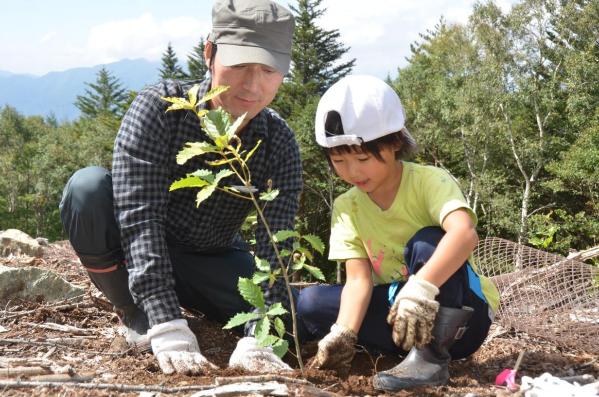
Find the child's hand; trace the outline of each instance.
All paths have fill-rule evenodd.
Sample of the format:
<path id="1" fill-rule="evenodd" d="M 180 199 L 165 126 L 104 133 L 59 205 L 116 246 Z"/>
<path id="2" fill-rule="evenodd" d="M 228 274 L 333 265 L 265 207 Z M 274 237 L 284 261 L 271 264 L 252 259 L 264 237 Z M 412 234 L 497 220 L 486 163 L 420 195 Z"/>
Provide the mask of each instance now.
<path id="1" fill-rule="evenodd" d="M 326 369 L 334 369 L 341 373 L 348 372 L 355 353 L 355 345 L 357 341 L 357 336 L 354 331 L 342 325 L 337 324 L 333 324 L 329 333 L 322 339 L 318 342 L 318 351 L 313 362 L 309 366 L 313 368 Z"/>
<path id="2" fill-rule="evenodd" d="M 413 346 L 420 348 L 429 343 L 432 337 L 431 335 L 437 311 L 439 307 L 439 303 L 434 300 L 439 291 L 437 287 L 428 281 L 412 276 L 399 292 L 391 308 L 387 317 L 387 322 L 393 327 L 392 337 L 395 344 L 406 351 L 410 350 Z"/>

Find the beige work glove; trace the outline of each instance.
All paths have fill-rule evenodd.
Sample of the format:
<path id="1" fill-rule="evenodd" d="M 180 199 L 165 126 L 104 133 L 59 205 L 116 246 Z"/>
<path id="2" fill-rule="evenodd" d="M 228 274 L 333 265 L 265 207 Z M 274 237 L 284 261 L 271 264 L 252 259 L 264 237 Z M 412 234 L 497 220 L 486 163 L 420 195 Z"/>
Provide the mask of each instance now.
<path id="1" fill-rule="evenodd" d="M 407 351 L 414 347 L 420 348 L 427 344 L 431 341 L 435 317 L 439 307 L 439 303 L 434 299 L 440 290 L 432 283 L 412 275 L 398 293 L 387 317 L 387 322 L 393 327 L 392 336 L 393 340 L 396 345 Z"/>
<path id="2" fill-rule="evenodd" d="M 271 347 L 261 347 L 255 337 L 244 337 L 239 340 L 236 347 L 231 356 L 229 362 L 229 367 L 243 369 L 250 372 L 271 373 L 278 373 L 281 371 L 292 371 L 291 367 L 280 359 L 273 351 Z"/>
<path id="3" fill-rule="evenodd" d="M 318 350 L 314 360 L 310 366 L 315 368 L 324 369 L 334 369 L 341 373 L 347 373 L 351 367 L 351 363 L 355 354 L 355 345 L 358 339 L 356 333 L 351 329 L 342 325 L 337 324 L 333 324 L 328 334 L 318 342 Z"/>
<path id="4" fill-rule="evenodd" d="M 210 362 L 201 354 L 196 337 L 189 328 L 186 319 L 177 319 L 156 325 L 149 329 L 147 334 L 150 339 L 152 350 L 164 374 L 171 374 L 175 372 L 186 374 L 202 374 L 209 370 L 219 369 L 215 365 Z"/>

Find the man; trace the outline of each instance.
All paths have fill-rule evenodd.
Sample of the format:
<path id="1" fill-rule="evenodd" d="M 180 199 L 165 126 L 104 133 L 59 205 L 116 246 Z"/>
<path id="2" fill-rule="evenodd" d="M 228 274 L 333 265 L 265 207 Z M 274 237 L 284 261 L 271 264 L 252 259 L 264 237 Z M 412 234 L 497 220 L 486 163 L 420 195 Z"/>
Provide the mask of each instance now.
<path id="1" fill-rule="evenodd" d="M 251 277 L 254 270 L 254 259 L 239 235 L 239 229 L 253 206 L 250 202 L 217 191 L 196 209 L 194 190 L 184 189 L 169 193 L 168 188 L 172 182 L 198 169 L 210 168 L 205 162 L 215 159 L 209 155 L 195 158 L 182 166 L 175 164 L 176 155 L 185 143 L 207 139 L 197 118 L 188 111 L 165 112 L 168 105 L 161 97 L 184 97 L 195 82 L 167 80 L 141 91 L 125 115 L 115 142 L 112 174 L 98 166 L 78 170 L 67 183 L 60 206 L 62 221 L 74 248 L 93 282 L 111 302 L 128 331 L 128 341 L 139 346 L 149 342 L 163 373 L 202 373 L 214 367 L 201 353 L 196 337 L 182 317 L 180 307 L 199 311 L 223 323 L 236 313 L 250 309 L 237 292 L 238 277 Z M 260 191 L 266 190 L 270 180 L 281 194 L 265 208 L 265 214 L 272 230 L 292 229 L 302 183 L 299 150 L 293 134 L 285 122 L 274 112 L 268 108 L 289 68 L 294 22 L 293 17 L 287 9 L 270 0 L 216 0 L 212 12 L 213 29 L 205 46 L 204 54 L 211 76 L 200 83 L 199 99 L 211 88 L 224 85 L 230 86 L 229 90 L 210 101 L 206 107 L 213 109 L 222 107 L 237 118 L 247 112 L 246 120 L 238 133 L 244 147 L 252 148 L 261 139 L 262 144 L 249 162 L 253 185 Z M 291 369 L 268 349 L 258 347 L 250 325 L 232 355 L 230 365 L 252 370 L 274 371 Z M 259 226 L 256 233 L 256 255 L 276 265 L 275 256 L 264 228 Z M 279 283 L 264 292 L 268 303 L 279 301 L 288 302 L 283 286 Z M 233 175 L 224 184 L 237 184 Z"/>

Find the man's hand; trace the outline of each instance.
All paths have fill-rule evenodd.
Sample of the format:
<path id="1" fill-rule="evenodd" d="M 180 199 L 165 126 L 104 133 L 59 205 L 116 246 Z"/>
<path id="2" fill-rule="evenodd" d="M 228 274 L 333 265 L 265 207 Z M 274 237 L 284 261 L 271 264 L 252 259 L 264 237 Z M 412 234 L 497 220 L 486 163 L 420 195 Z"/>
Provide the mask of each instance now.
<path id="1" fill-rule="evenodd" d="M 311 367 L 322 369 L 334 369 L 340 372 L 348 372 L 351 366 L 351 363 L 355 354 L 355 345 L 357 341 L 357 335 L 353 330 L 342 325 L 337 324 L 333 324 L 329 333 L 322 339 L 318 342 L 318 351 L 313 362 L 311 363 Z"/>
<path id="2" fill-rule="evenodd" d="M 244 337 L 239 340 L 237 345 L 230 358 L 229 363 L 230 367 L 240 368 L 251 372 L 270 373 L 277 373 L 281 371 L 292 371 L 292 368 L 281 360 L 269 347 L 260 347 L 255 337 Z"/>
<path id="3" fill-rule="evenodd" d="M 434 300 L 439 291 L 437 287 L 431 283 L 415 276 L 411 276 L 408 281 L 399 292 L 391 308 L 387 317 L 387 322 L 393 327 L 392 336 L 394 343 L 406 351 L 410 350 L 414 346 L 420 348 L 427 344 L 431 341 L 434 322 L 439 306 L 438 302 Z"/>
<path id="4" fill-rule="evenodd" d="M 201 354 L 197 340 L 193 333 L 189 328 L 186 319 L 178 319 L 163 323 L 151 327 L 147 334 L 150 339 L 153 352 L 157 359 L 161 370 L 166 374 L 171 374 L 175 372 L 186 374 L 199 374 L 219 368 L 211 363 Z"/>

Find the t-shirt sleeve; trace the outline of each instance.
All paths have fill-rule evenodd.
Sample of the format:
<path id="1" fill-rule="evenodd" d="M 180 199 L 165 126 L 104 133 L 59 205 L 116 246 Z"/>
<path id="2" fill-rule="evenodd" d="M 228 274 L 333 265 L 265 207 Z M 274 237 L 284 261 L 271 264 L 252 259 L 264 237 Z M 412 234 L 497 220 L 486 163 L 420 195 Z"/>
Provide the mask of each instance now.
<path id="1" fill-rule="evenodd" d="M 450 213 L 458 209 L 462 209 L 467 211 L 475 225 L 477 224 L 477 217 L 466 201 L 457 183 L 445 170 L 437 168 L 432 168 L 424 180 L 425 199 L 428 205 L 429 216 L 441 226 L 446 216 Z"/>
<path id="2" fill-rule="evenodd" d="M 344 260 L 356 258 L 369 258 L 362 242 L 358 235 L 355 225 L 351 217 L 351 212 L 347 205 L 349 200 L 341 200 L 339 197 L 334 203 L 331 222 L 331 228 L 329 258 L 331 260 Z"/>

